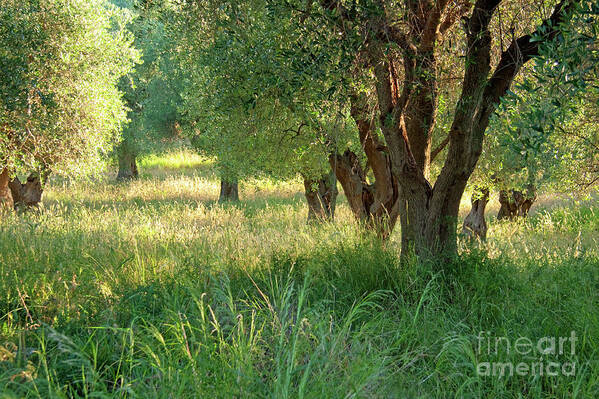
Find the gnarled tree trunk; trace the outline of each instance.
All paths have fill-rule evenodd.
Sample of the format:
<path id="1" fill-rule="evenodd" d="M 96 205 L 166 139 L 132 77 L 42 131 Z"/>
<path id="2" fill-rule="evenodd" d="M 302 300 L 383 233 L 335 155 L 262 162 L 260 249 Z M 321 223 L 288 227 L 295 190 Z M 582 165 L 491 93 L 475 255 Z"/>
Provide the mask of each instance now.
<path id="1" fill-rule="evenodd" d="M 308 205 L 308 222 L 334 221 L 334 217 L 338 192 L 337 187 L 337 180 L 332 170 L 330 173 L 317 180 L 311 179 L 304 177 L 304 182 L 305 194 Z"/>
<path id="2" fill-rule="evenodd" d="M 135 154 L 121 149 L 118 154 L 119 166 L 117 177 L 117 181 L 122 181 L 136 179 L 140 176 L 139 175 Z"/>
<path id="3" fill-rule="evenodd" d="M 512 220 L 518 217 L 526 217 L 528 214 L 537 197 L 535 186 L 529 185 L 525 191 L 511 190 L 500 190 L 499 201 L 501 206 L 497 216 L 498 220 L 504 220 L 502 219 Z"/>
<path id="4" fill-rule="evenodd" d="M 410 14 L 404 30 L 388 17 L 389 13 L 385 2 L 379 2 L 379 10 L 368 15 L 365 51 L 368 65 L 374 76 L 379 111 L 378 116 L 392 165 L 391 171 L 399 183 L 401 196 L 399 203 L 402 238 L 402 253 L 414 251 L 417 255 L 451 257 L 457 254 L 457 224 L 460 200 L 481 153 L 484 138 L 491 116 L 524 64 L 539 53 L 539 47 L 542 42 L 556 37 L 560 24 L 580 0 L 560 0 L 550 17 L 542 23 L 535 32 L 515 38 L 500 55 L 497 63 L 491 64 L 492 40 L 491 20 L 502 0 L 475 0 L 463 8 L 465 65 L 460 95 L 449 131 L 449 143 L 445 162 L 434 184 L 430 181 L 431 137 L 434 132 L 438 95 L 438 44 L 443 42 L 444 34 L 458 18 L 446 18 L 450 1 L 407 1 L 406 8 Z M 397 52 L 389 51 L 389 41 L 396 45 Z M 352 13 L 342 11 L 341 18 L 351 18 Z M 340 5 L 332 1 L 324 4 Z"/>
<path id="5" fill-rule="evenodd" d="M 343 189 L 355 218 L 367 228 L 375 230 L 382 239 L 386 239 L 390 236 L 399 215 L 399 185 L 396 177 L 393 173 L 387 147 L 379 142 L 374 128 L 374 121 L 371 117 L 364 94 L 354 94 L 351 98 L 351 114 L 357 125 L 361 144 L 367 156 L 367 167 L 373 171 L 374 183 L 369 183 L 367 179 L 367 169 L 363 167 L 357 155 L 349 149 L 342 154 L 331 154 L 329 161 L 333 170 Z"/>
<path id="6" fill-rule="evenodd" d="M 10 175 L 8 169 L 4 168 L 4 169 L 0 170 L 0 211 L 3 210 L 12 209 L 14 204 L 10 188 L 9 187 L 9 177 Z"/>
<path id="7" fill-rule="evenodd" d="M 239 202 L 238 183 L 237 179 L 229 179 L 221 178 L 221 186 L 219 200 L 220 203 L 229 202 Z"/>
<path id="8" fill-rule="evenodd" d="M 487 232 L 488 229 L 485 218 L 485 209 L 489 199 L 489 190 L 487 189 L 474 190 L 471 201 L 472 203 L 472 207 L 470 212 L 465 218 L 463 223 L 462 234 L 469 238 L 474 239 L 486 240 Z"/>
<path id="9" fill-rule="evenodd" d="M 38 206 L 41 200 L 45 183 L 47 179 L 47 173 L 38 174 L 34 172 L 29 175 L 25 183 L 21 183 L 18 177 L 15 177 L 9 184 L 10 189 L 13 197 L 15 208 L 22 207 L 33 207 Z"/>

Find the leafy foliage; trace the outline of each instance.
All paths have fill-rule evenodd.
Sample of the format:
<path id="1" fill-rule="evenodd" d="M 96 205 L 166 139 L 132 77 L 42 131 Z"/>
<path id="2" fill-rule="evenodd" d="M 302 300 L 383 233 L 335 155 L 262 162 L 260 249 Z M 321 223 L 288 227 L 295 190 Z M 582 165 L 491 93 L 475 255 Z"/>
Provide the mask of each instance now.
<path id="1" fill-rule="evenodd" d="M 505 97 L 491 128 L 493 132 L 488 139 L 475 181 L 479 184 L 520 189 L 527 185 L 543 186 L 548 190 L 557 190 L 570 192 L 590 188 L 597 180 L 597 119 L 592 116 L 596 114 L 597 102 L 597 84 L 599 77 L 599 54 L 597 45 L 599 36 L 598 9 L 591 3 L 585 3 L 572 20 L 561 28 L 561 32 L 554 41 L 546 43 L 540 48 L 540 54 L 511 93 Z"/>
<path id="2" fill-rule="evenodd" d="M 180 30 L 184 32 L 183 48 L 178 51 L 190 79 L 185 91 L 182 113 L 185 117 L 187 130 L 197 148 L 203 153 L 217 158 L 223 174 L 247 175 L 265 173 L 281 176 L 293 175 L 300 171 L 318 177 L 326 170 L 329 147 L 353 132 L 352 126 L 348 124 L 343 93 L 338 76 L 333 73 L 331 67 L 342 68 L 347 65 L 339 51 L 332 52 L 309 41 L 293 20 L 281 18 L 281 7 L 263 1 L 222 3 L 216 2 L 194 3 L 183 10 Z M 203 21 L 201 24 L 189 22 L 189 18 Z"/>
<path id="3" fill-rule="evenodd" d="M 134 45 L 142 54 L 141 62 L 121 83 L 129 110 L 128 115 L 130 122 L 122 132 L 123 140 L 117 151 L 136 155 L 151 152 L 162 138 L 172 138 L 178 135 L 178 107 L 181 101 L 180 94 L 182 90 L 183 78 L 182 73 L 174 56 L 176 43 L 169 26 L 173 24 L 174 13 L 171 2 L 166 0 L 156 1 L 129 0 L 120 2 L 121 6 L 133 15 L 133 20 L 127 25 L 134 37 Z"/>
<path id="4" fill-rule="evenodd" d="M 24 1 L 5 0 L 0 10 L 0 162 L 3 167 L 29 169 L 50 168 L 55 172 L 84 174 L 99 166 L 100 159 L 110 149 L 126 119 L 121 93 L 116 86 L 119 79 L 129 72 L 138 58 L 138 52 L 132 48 L 132 38 L 124 27 L 130 18 L 118 8 L 103 0 L 49 0 L 45 1 L 31 0 Z"/>

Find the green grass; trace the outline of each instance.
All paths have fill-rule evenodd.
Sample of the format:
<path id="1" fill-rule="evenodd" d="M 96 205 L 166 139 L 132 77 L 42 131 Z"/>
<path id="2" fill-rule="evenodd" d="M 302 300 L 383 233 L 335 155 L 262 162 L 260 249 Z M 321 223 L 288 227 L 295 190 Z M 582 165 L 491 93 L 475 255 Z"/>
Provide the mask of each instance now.
<path id="1" fill-rule="evenodd" d="M 442 265 L 415 260 L 399 264 L 397 232 L 384 247 L 354 224 L 345 201 L 341 200 L 336 223 L 321 226 L 307 225 L 300 182 L 249 181 L 241 185 L 242 204 L 221 206 L 215 202 L 219 187 L 208 161 L 183 153 L 143 159 L 142 180 L 120 185 L 110 183 L 56 182 L 48 189 L 42 211 L 4 217 L 0 222 L 0 398 L 123 397 L 152 398 L 350 398 L 588 398 L 599 397 L 599 214 L 595 202 L 539 207 L 527 222 L 491 223 L 489 242 L 475 249 L 463 245 L 459 262 Z M 575 355 L 543 355 L 544 361 L 577 362 L 575 376 L 538 375 L 491 377 L 476 375 L 479 362 L 532 362 L 540 360 L 500 348 L 497 354 L 478 350 L 480 331 L 498 337 L 539 339 L 577 334 Z"/>

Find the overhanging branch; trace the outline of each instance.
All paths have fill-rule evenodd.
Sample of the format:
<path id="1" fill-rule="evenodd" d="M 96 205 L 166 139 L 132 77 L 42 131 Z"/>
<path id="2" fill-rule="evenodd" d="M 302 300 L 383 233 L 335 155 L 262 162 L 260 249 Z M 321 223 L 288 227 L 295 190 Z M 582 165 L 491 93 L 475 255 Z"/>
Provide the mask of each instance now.
<path id="1" fill-rule="evenodd" d="M 506 93 L 515 77 L 525 63 L 539 54 L 539 49 L 542 44 L 551 41 L 558 35 L 560 25 L 564 22 L 566 17 L 581 0 L 561 0 L 557 5 L 549 19 L 546 20 L 537 28 L 533 34 L 528 34 L 513 40 L 507 50 L 503 52 L 499 62 L 486 87 L 483 96 L 485 103 L 479 118 L 479 125 L 477 130 L 481 131 L 481 128 L 486 128 L 490 114 L 494 111 L 495 107 Z"/>
<path id="2" fill-rule="evenodd" d="M 431 152 L 430 161 L 432 163 L 448 144 L 450 141 L 450 135 L 448 134 L 446 138 Z"/>

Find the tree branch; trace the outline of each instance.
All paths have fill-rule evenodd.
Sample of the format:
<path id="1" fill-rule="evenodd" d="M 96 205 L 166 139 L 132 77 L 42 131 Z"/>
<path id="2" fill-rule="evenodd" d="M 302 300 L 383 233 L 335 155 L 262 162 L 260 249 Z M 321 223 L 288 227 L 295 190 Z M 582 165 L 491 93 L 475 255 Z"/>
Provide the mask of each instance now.
<path id="1" fill-rule="evenodd" d="M 433 51 L 435 43 L 439 34 L 439 27 L 441 23 L 441 19 L 449 0 L 438 0 L 429 12 L 424 27 L 419 50 L 423 52 Z"/>
<path id="2" fill-rule="evenodd" d="M 441 23 L 439 27 L 439 35 L 438 40 L 442 40 L 447 31 L 452 27 L 457 20 L 464 16 L 464 15 L 468 10 L 470 4 L 468 0 L 464 0 L 460 2 L 449 11 Z"/>
<path id="3" fill-rule="evenodd" d="M 450 141 L 450 135 L 448 134 L 446 138 L 431 152 L 430 160 L 431 164 L 435 159 L 443 150 L 448 144 Z"/>
<path id="4" fill-rule="evenodd" d="M 506 93 L 515 77 L 518 73 L 523 65 L 539 53 L 539 48 L 541 44 L 552 40 L 559 34 L 559 25 L 564 22 L 566 16 L 582 0 L 561 0 L 555 8 L 550 18 L 546 20 L 537 28 L 533 34 L 525 35 L 517 39 L 513 40 L 507 50 L 503 52 L 499 62 L 487 85 L 483 94 L 483 99 L 484 103 L 479 114 L 476 129 L 479 134 L 484 134 L 490 116 L 501 99 Z"/>

